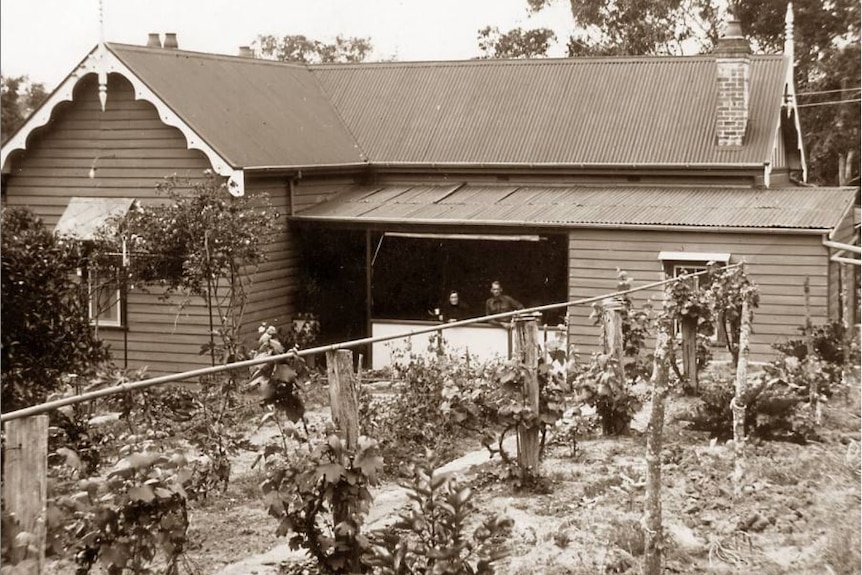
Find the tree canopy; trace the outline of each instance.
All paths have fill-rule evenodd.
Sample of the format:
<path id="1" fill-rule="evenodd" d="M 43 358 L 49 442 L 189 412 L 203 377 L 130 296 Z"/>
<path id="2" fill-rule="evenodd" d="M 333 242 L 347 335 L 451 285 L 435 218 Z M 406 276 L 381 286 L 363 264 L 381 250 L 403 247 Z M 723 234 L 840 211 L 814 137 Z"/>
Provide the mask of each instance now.
<path id="1" fill-rule="evenodd" d="M 44 84 L 31 82 L 27 75 L 14 77 L 0 75 L 0 141 L 4 141 L 22 125 L 32 112 L 44 102 L 48 95 Z"/>
<path id="2" fill-rule="evenodd" d="M 539 57 L 546 54 L 552 42 L 556 40 L 555 32 L 547 28 L 543 28 L 528 30 L 517 28 L 502 34 L 498 28 L 489 26 L 479 30 L 479 46 L 482 53 L 481 58 L 526 58 Z"/>
<path id="3" fill-rule="evenodd" d="M 860 118 L 858 98 L 860 94 L 860 8 L 857 0 L 794 0 L 793 5 L 795 16 L 794 37 L 795 81 L 799 98 L 799 114 L 808 161 L 810 182 L 827 185 L 843 183 L 859 176 Z M 711 0 L 568 0 L 577 32 L 568 39 L 568 56 L 631 55 L 677 55 L 711 51 L 722 29 L 727 13 Z M 787 0 L 735 0 L 729 4 L 756 52 L 775 53 L 783 51 Z M 517 29 L 507 33 L 491 29 L 496 39 L 505 39 L 504 49 L 489 49 L 487 28 L 480 31 L 479 44 L 483 57 L 540 57 L 545 55 L 554 37 L 543 46 L 533 40 L 545 29 L 527 30 Z M 537 12 L 560 0 L 525 0 L 528 11 Z"/>
<path id="4" fill-rule="evenodd" d="M 332 44 L 309 38 L 303 35 L 287 35 L 279 38 L 273 35 L 259 35 L 252 45 L 254 55 L 259 58 L 291 62 L 300 62 L 308 64 L 329 63 L 354 63 L 364 61 L 371 51 L 372 47 L 370 38 L 349 37 L 337 36 Z"/>

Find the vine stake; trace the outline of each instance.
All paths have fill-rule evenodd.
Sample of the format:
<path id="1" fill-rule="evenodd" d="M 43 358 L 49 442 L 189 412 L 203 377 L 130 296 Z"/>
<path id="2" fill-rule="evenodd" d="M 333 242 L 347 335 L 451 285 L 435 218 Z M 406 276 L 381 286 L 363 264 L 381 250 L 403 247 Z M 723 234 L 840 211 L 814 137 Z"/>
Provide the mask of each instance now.
<path id="1" fill-rule="evenodd" d="M 646 473 L 646 493 L 644 514 L 645 544 L 644 575 L 660 575 L 661 570 L 663 547 L 662 508 L 661 495 L 661 453 L 663 441 L 663 429 L 666 397 L 668 390 L 668 361 L 671 345 L 670 329 L 667 320 L 662 320 L 659 325 L 659 332 L 657 336 L 652 382 L 652 402 L 647 430 Z"/>
<path id="2" fill-rule="evenodd" d="M 538 329 L 536 317 L 515 317 L 515 356 L 525 368 L 525 376 L 523 394 L 524 405 L 530 408 L 537 418 L 540 410 L 540 400 L 538 376 Z M 518 425 L 518 459 L 521 470 L 527 473 L 537 474 L 539 467 L 539 425 L 537 423 L 529 427 L 522 424 Z"/>

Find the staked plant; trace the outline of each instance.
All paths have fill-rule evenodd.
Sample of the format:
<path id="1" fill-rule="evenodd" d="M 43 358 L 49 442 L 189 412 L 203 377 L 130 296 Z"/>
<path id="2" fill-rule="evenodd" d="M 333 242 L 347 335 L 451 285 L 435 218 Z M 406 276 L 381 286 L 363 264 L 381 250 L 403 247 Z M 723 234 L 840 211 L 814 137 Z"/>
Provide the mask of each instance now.
<path id="1" fill-rule="evenodd" d="M 361 556 L 368 550 L 368 540 L 362 533 L 362 525 L 373 500 L 369 488 L 377 484 L 383 461 L 376 441 L 360 436 L 357 446 L 350 446 L 336 434 L 330 423 L 322 437 L 311 434 L 305 420 L 305 404 L 302 397 L 302 382 L 308 378 L 308 371 L 301 357 L 289 354 L 278 361 L 254 368 L 249 386 L 257 388 L 268 411 L 260 423 L 273 422 L 279 427 L 279 441 L 266 445 L 260 454 L 266 477 L 261 485 L 269 515 L 278 521 L 277 536 L 290 536 L 290 548 L 307 550 L 323 573 L 334 575 L 367 572 Z M 259 337 L 256 357 L 286 355 L 276 327 L 263 325 L 259 329 Z M 296 424 L 302 422 L 301 430 Z"/>
<path id="2" fill-rule="evenodd" d="M 739 364 L 740 350 L 740 342 L 743 308 L 745 301 L 749 310 L 750 320 L 759 304 L 759 291 L 756 285 L 749 277 L 743 266 L 728 268 L 720 268 L 715 264 L 710 267 L 710 273 L 708 277 L 710 295 L 714 312 L 718 322 L 718 327 L 728 350 L 732 357 L 732 364 L 735 368 Z"/>

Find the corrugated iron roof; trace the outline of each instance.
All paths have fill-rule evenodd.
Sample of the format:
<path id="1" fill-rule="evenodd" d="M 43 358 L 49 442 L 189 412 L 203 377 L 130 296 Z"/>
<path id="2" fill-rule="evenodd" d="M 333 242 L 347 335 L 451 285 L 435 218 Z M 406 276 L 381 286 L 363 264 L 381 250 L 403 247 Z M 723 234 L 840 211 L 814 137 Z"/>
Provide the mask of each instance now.
<path id="1" fill-rule="evenodd" d="M 750 120 L 744 147 L 718 148 L 715 135 L 716 69 L 715 56 L 554 59 L 328 65 L 311 66 L 165 49 L 109 44 L 109 49 L 201 137 L 235 167 L 317 166 L 370 162 L 374 164 L 605 165 L 760 165 L 771 160 L 772 143 L 782 103 L 786 64 L 782 55 L 756 55 L 751 57 Z"/>
<path id="2" fill-rule="evenodd" d="M 596 225 L 646 225 L 693 226 L 708 228 L 749 228 L 830 229 L 836 225 L 859 193 L 855 188 L 791 188 L 753 189 L 749 187 L 705 187 L 601 186 L 461 185 L 446 185 L 393 186 L 368 186 L 362 185 L 335 187 L 330 191 L 339 193 L 334 198 L 299 212 L 296 219 L 369 223 L 410 223 L 452 225 L 549 226 L 572 227 Z"/>
<path id="3" fill-rule="evenodd" d="M 332 102 L 373 163 L 448 164 L 468 163 L 662 165 L 717 164 L 761 164 L 770 161 L 772 141 L 782 101 L 786 64 L 781 55 L 755 55 L 750 60 L 750 122 L 744 146 L 735 150 L 716 146 L 715 122 L 717 93 L 715 57 L 648 57 L 471 61 L 310 66 Z"/>
<path id="4" fill-rule="evenodd" d="M 271 166 L 297 166 L 357 163 L 365 161 L 360 149 L 321 90 L 317 81 L 306 66 L 255 59 L 114 44 L 108 44 L 108 48 L 130 68 L 144 83 L 200 136 L 234 167 Z"/>

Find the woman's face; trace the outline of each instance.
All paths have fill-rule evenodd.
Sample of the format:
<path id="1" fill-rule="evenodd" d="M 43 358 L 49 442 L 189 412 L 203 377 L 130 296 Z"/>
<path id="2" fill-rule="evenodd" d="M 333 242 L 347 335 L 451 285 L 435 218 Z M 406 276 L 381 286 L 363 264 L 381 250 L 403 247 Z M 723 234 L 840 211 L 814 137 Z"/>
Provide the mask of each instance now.
<path id="1" fill-rule="evenodd" d="M 452 305 L 458 305 L 459 301 L 459 295 L 456 293 L 451 293 L 449 296 L 449 303 Z"/>

